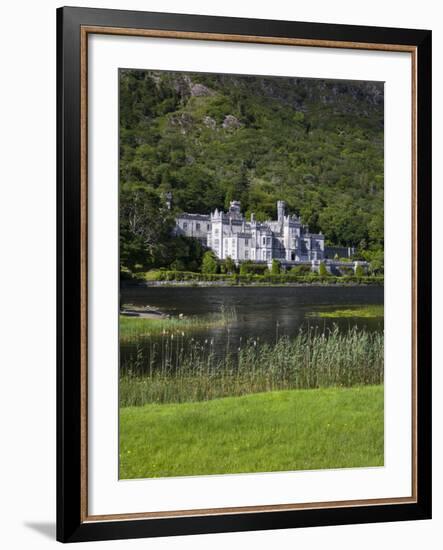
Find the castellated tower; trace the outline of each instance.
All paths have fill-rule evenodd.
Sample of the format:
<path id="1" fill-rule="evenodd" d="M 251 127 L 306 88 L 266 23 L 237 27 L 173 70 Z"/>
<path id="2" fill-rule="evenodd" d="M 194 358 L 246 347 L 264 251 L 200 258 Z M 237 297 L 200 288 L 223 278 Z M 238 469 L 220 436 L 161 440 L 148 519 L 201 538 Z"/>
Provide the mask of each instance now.
<path id="1" fill-rule="evenodd" d="M 302 225 L 299 217 L 294 215 L 286 215 L 286 203 L 282 200 L 277 200 L 277 220 L 257 221 L 253 214 L 248 222 L 241 211 L 241 205 L 239 201 L 234 200 L 230 202 L 228 213 L 217 209 L 209 214 L 188 213 L 184 212 L 177 216 L 174 234 L 198 239 L 216 254 L 218 259 L 222 260 L 229 257 L 237 263 L 245 261 L 266 262 L 271 265 L 273 259 L 277 259 L 287 267 L 302 262 L 306 263 L 320 260 L 324 258 L 324 235 L 309 233 L 308 227 Z"/>
<path id="2" fill-rule="evenodd" d="M 214 251 L 218 258 L 223 259 L 223 220 L 224 216 L 222 211 L 220 211 L 216 208 L 214 212 L 210 215 L 211 225 L 211 229 L 208 235 L 208 246 Z"/>
<path id="3" fill-rule="evenodd" d="M 284 220 L 286 204 L 285 201 L 281 200 L 277 201 L 277 218 L 279 223 L 282 224 L 283 224 Z"/>

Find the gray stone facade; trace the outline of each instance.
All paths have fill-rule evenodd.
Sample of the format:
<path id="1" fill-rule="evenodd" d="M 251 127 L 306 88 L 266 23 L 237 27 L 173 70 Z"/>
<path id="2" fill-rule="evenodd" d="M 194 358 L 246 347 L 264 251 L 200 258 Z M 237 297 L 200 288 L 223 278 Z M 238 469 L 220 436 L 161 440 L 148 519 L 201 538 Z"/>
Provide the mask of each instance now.
<path id="1" fill-rule="evenodd" d="M 233 200 L 227 213 L 216 209 L 212 214 L 193 214 L 183 213 L 176 218 L 175 234 L 196 238 L 213 251 L 219 259 L 225 259 L 229 257 L 237 263 L 247 261 L 272 263 L 273 258 L 279 260 L 282 265 L 287 266 L 303 263 L 308 263 L 316 264 L 325 258 L 324 235 L 311 233 L 308 227 L 302 223 L 298 216 L 286 214 L 286 206 L 284 201 L 277 201 L 277 219 L 262 222 L 256 221 L 252 213 L 248 221 L 241 212 L 240 202 Z"/>

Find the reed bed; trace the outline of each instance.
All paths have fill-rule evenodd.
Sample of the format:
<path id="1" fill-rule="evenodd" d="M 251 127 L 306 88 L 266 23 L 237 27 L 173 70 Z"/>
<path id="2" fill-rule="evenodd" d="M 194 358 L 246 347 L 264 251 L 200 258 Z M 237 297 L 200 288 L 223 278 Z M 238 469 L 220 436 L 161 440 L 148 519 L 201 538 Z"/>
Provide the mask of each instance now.
<path id="1" fill-rule="evenodd" d="M 136 355 L 125 367 L 120 379 L 120 406 L 135 406 L 153 403 L 172 403 L 204 401 L 222 397 L 235 396 L 268 391 L 290 389 L 305 389 L 338 386 L 377 385 L 383 383 L 384 357 L 384 338 L 382 332 L 371 332 L 354 327 L 343 333 L 336 326 L 331 330 L 321 331 L 315 327 L 300 332 L 293 338 L 282 336 L 273 344 L 261 342 L 257 339 L 249 339 L 240 346 L 235 354 L 229 351 L 221 357 L 215 353 L 211 341 L 195 342 L 185 350 L 182 340 L 172 334 L 162 340 L 161 344 L 153 344 L 149 349 L 138 347 Z"/>

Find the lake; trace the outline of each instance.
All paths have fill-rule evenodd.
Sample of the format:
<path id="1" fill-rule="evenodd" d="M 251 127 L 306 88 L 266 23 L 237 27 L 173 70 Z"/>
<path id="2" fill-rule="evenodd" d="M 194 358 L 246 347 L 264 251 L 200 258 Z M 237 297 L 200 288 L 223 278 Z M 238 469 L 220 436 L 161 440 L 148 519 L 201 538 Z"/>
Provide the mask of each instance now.
<path id="1" fill-rule="evenodd" d="M 322 332 L 337 326 L 342 331 L 356 326 L 370 331 L 383 330 L 383 318 L 361 318 L 357 317 L 335 318 L 318 318 L 319 313 L 323 312 L 370 305 L 382 305 L 384 300 L 384 288 L 376 286 L 355 286 L 345 287 L 323 286 L 285 287 L 140 287 L 122 288 L 121 303 L 142 306 L 151 306 L 171 316 L 204 316 L 220 314 L 222 310 L 235 311 L 235 316 L 227 325 L 196 330 L 184 337 L 181 346 L 185 353 L 192 339 L 192 346 L 196 343 L 206 344 L 210 342 L 213 352 L 219 356 L 229 352 L 235 354 L 239 347 L 249 339 L 272 343 L 282 336 L 293 336 L 300 330 L 315 326 Z M 122 342 L 120 351 L 121 367 L 124 371 L 129 361 L 133 362 L 136 354 L 142 352 L 145 356 L 149 355 L 153 342 L 162 347 L 161 336 L 141 338 L 136 342 Z"/>

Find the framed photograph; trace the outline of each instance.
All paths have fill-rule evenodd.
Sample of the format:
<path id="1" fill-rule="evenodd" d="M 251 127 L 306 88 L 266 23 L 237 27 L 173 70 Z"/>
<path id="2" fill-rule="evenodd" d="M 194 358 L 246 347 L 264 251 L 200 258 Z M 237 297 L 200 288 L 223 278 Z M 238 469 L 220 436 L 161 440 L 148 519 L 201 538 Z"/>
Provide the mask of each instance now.
<path id="1" fill-rule="evenodd" d="M 431 518 L 431 31 L 80 8 L 60 8 L 57 13 L 58 133 L 58 455 L 57 539 L 66 542 L 421 519 Z"/>

